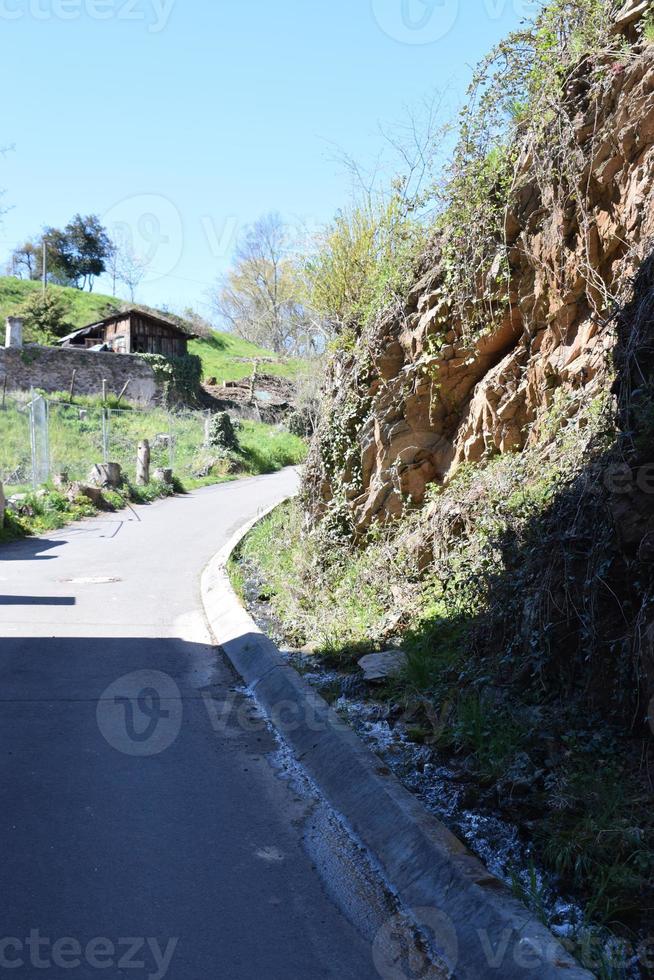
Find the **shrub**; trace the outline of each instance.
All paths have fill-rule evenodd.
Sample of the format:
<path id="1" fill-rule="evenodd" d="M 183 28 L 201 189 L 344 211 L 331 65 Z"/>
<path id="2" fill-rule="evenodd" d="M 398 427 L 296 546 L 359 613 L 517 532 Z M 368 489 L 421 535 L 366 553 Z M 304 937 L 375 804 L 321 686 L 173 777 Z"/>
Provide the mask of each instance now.
<path id="1" fill-rule="evenodd" d="M 209 444 L 213 447 L 228 450 L 238 450 L 239 446 L 238 439 L 232 420 L 227 412 L 221 412 L 212 417 L 209 430 Z"/>
<path id="2" fill-rule="evenodd" d="M 67 318 L 70 314 L 69 303 L 60 295 L 48 289 L 44 296 L 39 292 L 29 297 L 18 311 L 18 315 L 23 317 L 27 340 L 38 343 L 49 344 L 56 338 L 62 337 L 74 329 Z"/>
<path id="3" fill-rule="evenodd" d="M 197 355 L 188 355 L 181 357 L 168 357 L 158 354 L 142 354 L 141 356 L 152 368 L 158 381 L 163 384 L 167 404 L 181 403 L 186 404 L 197 405 L 202 374 L 202 361 Z"/>
<path id="4" fill-rule="evenodd" d="M 306 267 L 310 307 L 337 332 L 347 334 L 364 326 L 379 312 L 403 295 L 411 283 L 417 258 L 425 244 L 424 232 L 419 222 L 413 218 L 399 195 L 394 192 L 388 197 L 380 195 L 340 211 L 333 222 L 324 232 L 316 255 L 309 260 Z"/>

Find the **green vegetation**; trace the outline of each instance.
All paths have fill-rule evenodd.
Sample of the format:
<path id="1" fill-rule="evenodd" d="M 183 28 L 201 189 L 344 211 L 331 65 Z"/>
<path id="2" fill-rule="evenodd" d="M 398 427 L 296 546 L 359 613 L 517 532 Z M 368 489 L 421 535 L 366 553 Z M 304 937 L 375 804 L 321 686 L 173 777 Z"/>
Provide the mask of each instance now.
<path id="1" fill-rule="evenodd" d="M 176 405 L 197 406 L 201 404 L 202 361 L 198 356 L 191 354 L 179 357 L 156 354 L 142 354 L 141 356 L 151 367 L 163 391 L 163 399 L 166 405 Z"/>
<path id="2" fill-rule="evenodd" d="M 320 237 L 316 254 L 308 257 L 306 264 L 309 304 L 323 320 L 331 324 L 331 331 L 338 333 L 337 346 L 346 347 L 358 331 L 373 321 L 380 312 L 401 302 L 413 280 L 417 261 L 427 243 L 426 231 L 411 213 L 414 206 L 407 204 L 399 190 L 395 190 L 389 195 L 370 195 L 341 211 Z"/>
<path id="3" fill-rule="evenodd" d="M 97 511 L 88 498 L 80 497 L 70 500 L 63 494 L 50 488 L 44 490 L 39 494 L 30 492 L 21 503 L 21 513 L 17 514 L 8 509 L 5 515 L 4 526 L 0 528 L 0 543 L 4 543 L 32 534 L 38 534 L 58 529 L 73 521 L 96 515 Z"/>
<path id="4" fill-rule="evenodd" d="M 299 359 L 289 358 L 280 358 L 271 351 L 259 347 L 232 334 L 215 332 L 209 337 L 196 340 L 189 343 L 189 353 L 197 355 L 201 358 L 204 381 L 213 376 L 220 384 L 226 381 L 241 380 L 252 375 L 254 361 L 259 361 L 259 372 L 293 380 L 305 370 L 305 362 Z"/>
<path id="5" fill-rule="evenodd" d="M 48 441 L 51 472 L 66 472 L 71 480 L 84 480 L 92 466 L 103 459 L 106 444 L 110 460 L 120 464 L 125 475 L 134 471 L 138 442 L 148 438 L 151 448 L 152 468 L 172 468 L 176 476 L 187 486 L 193 486 L 198 480 L 210 482 L 240 475 L 254 475 L 273 472 L 285 466 L 299 464 L 306 457 L 306 442 L 283 428 L 250 421 L 239 423 L 237 447 L 227 451 L 206 444 L 207 413 L 188 411 L 168 411 L 160 407 L 143 412 L 122 402 L 120 408 L 106 408 L 98 398 L 82 398 L 72 404 L 67 400 L 51 398 L 48 404 Z M 31 477 L 31 450 L 26 399 L 8 398 L 4 410 L 0 410 L 0 478 L 10 490 L 24 490 Z"/>
<path id="6" fill-rule="evenodd" d="M 271 426 L 251 421 L 243 421 L 238 432 L 239 447 L 236 457 L 236 465 L 243 465 L 243 472 L 250 475 L 255 475 L 275 472 L 287 466 L 298 465 L 306 461 L 307 445 L 305 440 L 278 426 Z"/>
<path id="7" fill-rule="evenodd" d="M 48 293 L 59 299 L 65 311 L 65 320 L 71 331 L 99 320 L 117 311 L 122 305 L 121 301 L 112 297 L 82 291 L 72 287 L 48 285 Z M 4 321 L 8 315 L 17 315 L 23 311 L 25 304 L 41 296 L 43 287 L 39 282 L 11 277 L 0 277 L 0 319 Z M 36 341 L 42 339 L 36 336 L 30 339 Z"/>
<path id="8" fill-rule="evenodd" d="M 286 503 L 257 526 L 243 542 L 234 576 L 238 588 L 253 571 L 291 645 L 317 644 L 315 661 L 350 672 L 362 653 L 401 645 L 409 657 L 405 674 L 375 694 L 405 708 L 413 722 L 407 733 L 474 782 L 481 807 L 491 805 L 511 821 L 527 821 L 537 863 L 551 871 L 584 902 L 589 929 L 612 929 L 628 939 L 646 925 L 654 897 L 654 800 L 640 761 L 648 739 L 626 732 L 619 719 L 632 714 L 634 689 L 624 685 L 628 670 L 611 638 L 607 617 L 613 616 L 619 633 L 620 609 L 608 612 L 604 580 L 612 552 L 604 537 L 608 529 L 600 492 L 615 437 L 611 399 L 599 398 L 587 405 L 559 391 L 540 425 L 541 442 L 528 451 L 491 458 L 480 466 L 464 465 L 447 487 L 434 487 L 427 511 L 409 513 L 387 529 L 374 528 L 362 548 L 333 535 L 333 523 L 323 521 L 308 531 L 300 502 Z M 591 639 L 591 610 L 603 602 L 606 636 Z M 590 533 L 598 551 L 587 551 L 587 565 L 573 565 L 568 553 L 581 554 Z M 599 665 L 593 679 L 582 673 L 582 661 L 590 657 Z M 523 896 L 538 911 L 538 892 Z M 588 475 L 589 460 L 596 460 L 596 471 Z M 609 965 L 603 976 L 620 977 Z M 597 561 L 601 563 L 599 576 L 591 575 Z"/>
<path id="9" fill-rule="evenodd" d="M 208 440 L 211 447 L 227 450 L 236 450 L 238 447 L 238 439 L 235 427 L 228 413 L 226 412 L 221 412 L 212 417 L 209 429 L 209 435 Z"/>
<path id="10" fill-rule="evenodd" d="M 264 521 L 257 525 L 243 543 L 241 555 L 246 562 L 253 561 L 264 575 L 271 594 L 273 609 L 283 622 L 289 637 L 300 646 L 309 639 L 319 643 L 322 652 L 344 665 L 351 663 L 352 657 L 367 642 L 383 614 L 384 603 L 390 601 L 390 593 L 385 593 L 373 571 L 373 563 L 377 556 L 370 552 L 355 556 L 332 553 L 330 561 L 321 561 L 321 553 L 314 538 L 304 539 L 301 533 L 302 519 L 299 502 L 293 501 L 278 508 Z"/>
<path id="11" fill-rule="evenodd" d="M 441 199 L 441 215 L 437 224 L 437 237 L 442 253 L 443 328 L 451 328 L 453 312 L 467 333 L 480 333 L 492 328 L 508 305 L 512 216 L 524 183 L 524 164 L 528 163 L 530 179 L 554 195 L 548 206 L 564 211 L 573 203 L 582 211 L 581 222 L 585 228 L 589 217 L 583 213 L 585 162 L 575 141 L 573 119 L 579 108 L 578 95 L 588 89 L 598 106 L 603 99 L 602 81 L 630 55 L 623 37 L 612 33 L 613 17 L 618 5 L 611 0 L 549 0 L 533 19 L 502 41 L 476 69 L 460 119 L 459 137 L 442 191 L 433 190 Z M 604 309 L 613 297 L 602 294 Z M 589 266 L 588 274 L 593 283 L 597 279 Z"/>

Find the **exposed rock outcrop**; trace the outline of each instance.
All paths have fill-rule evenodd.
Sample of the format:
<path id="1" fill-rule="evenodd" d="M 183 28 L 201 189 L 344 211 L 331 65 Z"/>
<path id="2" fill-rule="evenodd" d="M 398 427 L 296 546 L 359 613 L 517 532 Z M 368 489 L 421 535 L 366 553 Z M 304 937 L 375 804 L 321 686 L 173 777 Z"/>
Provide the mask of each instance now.
<path id="1" fill-rule="evenodd" d="M 569 195 L 563 205 L 554 180 L 548 183 L 527 151 L 520 160 L 500 254 L 508 259 L 508 298 L 483 334 L 471 337 L 449 302 L 437 244 L 422 276 L 408 296 L 404 308 L 382 318 L 359 339 L 356 351 L 342 354 L 333 365 L 325 421 L 314 445 L 307 486 L 314 514 L 320 515 L 344 485 L 349 515 L 357 531 L 401 513 L 407 503 L 422 504 L 428 484 L 446 481 L 463 462 L 523 448 L 534 440 L 538 421 L 558 390 L 583 393 L 589 399 L 611 383 L 615 331 L 612 319 L 618 303 L 628 299 L 631 282 L 650 250 L 654 227 L 654 46 L 634 46 L 625 61 L 606 58 L 598 81 L 597 62 L 580 67 L 567 93 L 571 124 L 567 139 L 569 151 L 577 156 L 585 196 Z M 478 285 L 479 303 L 498 270 L 491 270 L 488 281 Z"/>

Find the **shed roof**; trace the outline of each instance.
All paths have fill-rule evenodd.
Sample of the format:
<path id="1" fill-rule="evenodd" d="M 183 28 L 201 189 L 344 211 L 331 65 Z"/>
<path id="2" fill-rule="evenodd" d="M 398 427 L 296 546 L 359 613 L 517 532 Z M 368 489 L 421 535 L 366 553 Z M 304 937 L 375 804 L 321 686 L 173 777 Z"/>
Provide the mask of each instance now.
<path id="1" fill-rule="evenodd" d="M 142 308 L 134 307 L 111 315 L 89 326 L 94 328 L 106 326 L 114 322 L 134 316 L 138 316 L 151 321 L 156 324 L 167 328 L 185 338 L 192 339 L 195 335 L 189 333 L 180 327 L 174 322 Z"/>
<path id="2" fill-rule="evenodd" d="M 57 344 L 63 344 L 78 337 L 84 337 L 90 335 L 99 328 L 100 324 L 95 324 L 77 330 L 57 340 Z"/>

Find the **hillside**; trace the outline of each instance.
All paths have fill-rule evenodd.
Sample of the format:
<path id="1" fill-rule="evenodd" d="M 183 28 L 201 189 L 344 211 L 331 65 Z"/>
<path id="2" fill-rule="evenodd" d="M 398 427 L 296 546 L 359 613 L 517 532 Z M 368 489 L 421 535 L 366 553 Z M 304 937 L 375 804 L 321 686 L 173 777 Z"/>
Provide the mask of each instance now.
<path id="1" fill-rule="evenodd" d="M 204 379 L 215 377 L 219 382 L 239 380 L 251 374 L 253 360 L 260 360 L 263 373 L 293 379 L 302 369 L 302 362 L 294 359 L 280 359 L 275 353 L 252 344 L 228 333 L 215 331 L 210 338 L 201 338 L 190 343 L 188 352 L 201 357 Z M 72 288 L 50 285 L 48 289 L 64 298 L 69 310 L 67 316 L 72 330 L 96 321 L 128 305 L 121 299 L 105 295 L 85 292 Z M 40 282 L 18 279 L 13 277 L 0 277 L 0 320 L 16 314 L 24 302 L 42 289 Z M 179 323 L 186 324 L 180 317 L 174 317 Z M 156 311 L 165 316 L 170 315 L 163 311 Z"/>
<path id="2" fill-rule="evenodd" d="M 199 356 L 202 361 L 204 379 L 215 377 L 219 384 L 225 381 L 236 381 L 251 375 L 254 360 L 260 361 L 260 373 L 293 379 L 303 370 L 304 362 L 298 359 L 281 359 L 272 352 L 250 343 L 232 334 L 221 332 L 215 332 L 211 338 L 194 340 L 189 345 L 189 353 Z"/>
<path id="3" fill-rule="evenodd" d="M 63 297 L 67 303 L 69 311 L 68 316 L 72 329 L 78 328 L 103 318 L 123 306 L 122 300 L 99 294 L 84 292 L 78 289 L 54 286 L 47 287 L 53 292 Z M 8 316 L 17 314 L 24 303 L 33 296 L 40 293 L 42 286 L 40 282 L 20 279 L 12 277 L 0 277 L 0 317 L 3 321 Z"/>
<path id="4" fill-rule="evenodd" d="M 482 68 L 488 89 L 464 128 L 447 205 L 417 263 L 412 284 L 397 301 L 344 334 L 331 365 L 320 424 L 307 468 L 302 501 L 269 519 L 244 548 L 245 570 L 268 596 L 288 644 L 311 652 L 306 670 L 362 731 L 410 786 L 551 925 L 598 977 L 652 976 L 635 949 L 654 923 L 654 832 L 651 765 L 654 727 L 654 502 L 650 467 L 654 448 L 654 45 L 651 19 L 638 32 L 632 16 L 616 31 L 612 3 L 593 1 L 575 7 L 581 20 L 561 23 L 572 7 L 551 3 L 534 31 L 501 45 L 496 76 L 490 61 Z M 366 691 L 356 667 L 361 654 L 400 647 L 407 663 L 400 675 Z M 511 100 L 510 127 L 492 113 Z M 552 38 L 570 38 L 570 48 L 553 46 Z M 501 122 L 505 136 L 490 154 Z"/>

